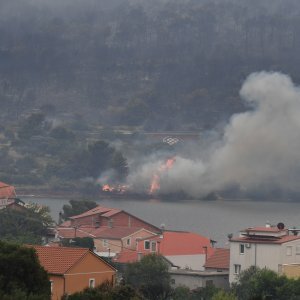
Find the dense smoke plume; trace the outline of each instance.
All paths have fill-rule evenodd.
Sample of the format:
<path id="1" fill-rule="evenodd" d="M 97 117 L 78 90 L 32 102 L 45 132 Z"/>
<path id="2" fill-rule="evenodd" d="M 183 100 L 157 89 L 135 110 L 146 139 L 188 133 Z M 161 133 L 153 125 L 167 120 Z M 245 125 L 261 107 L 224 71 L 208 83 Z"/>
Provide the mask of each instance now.
<path id="1" fill-rule="evenodd" d="M 225 128 L 222 140 L 210 147 L 210 156 L 203 160 L 202 149 L 197 149 L 199 159 L 177 156 L 176 161 L 172 169 L 161 175 L 161 193 L 183 192 L 195 197 L 202 197 L 212 192 L 221 192 L 234 188 L 240 192 L 249 193 L 264 191 L 283 191 L 289 193 L 300 192 L 300 89 L 296 87 L 288 76 L 278 73 L 261 72 L 252 74 L 245 81 L 240 91 L 241 97 L 249 104 L 250 110 L 246 112 L 233 115 L 229 123 Z M 136 188 L 140 187 L 144 189 L 148 184 L 155 169 L 161 162 L 153 159 L 149 162 L 144 164 L 129 176 L 129 183 Z"/>

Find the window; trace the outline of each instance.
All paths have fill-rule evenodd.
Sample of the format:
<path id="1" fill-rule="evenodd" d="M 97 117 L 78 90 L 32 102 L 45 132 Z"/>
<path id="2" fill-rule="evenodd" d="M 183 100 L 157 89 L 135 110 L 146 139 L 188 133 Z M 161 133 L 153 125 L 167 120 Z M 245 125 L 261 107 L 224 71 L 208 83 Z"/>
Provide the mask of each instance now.
<path id="1" fill-rule="evenodd" d="M 245 244 L 240 244 L 240 254 L 244 254 L 245 252 Z"/>
<path id="2" fill-rule="evenodd" d="M 213 285 L 213 280 L 206 280 L 206 287 L 212 287 Z"/>
<path id="3" fill-rule="evenodd" d="M 150 241 L 146 240 L 148 241 L 144 241 L 144 248 L 145 250 L 149 250 L 150 248 Z"/>
<path id="4" fill-rule="evenodd" d="M 296 255 L 300 255 L 300 245 L 297 245 L 296 248 Z"/>
<path id="5" fill-rule="evenodd" d="M 240 274 L 241 270 L 241 265 L 239 264 L 234 264 L 234 274 Z"/>
<path id="6" fill-rule="evenodd" d="M 95 280 L 96 279 L 92 278 L 90 279 L 89 280 L 89 288 L 94 288 L 95 286 Z"/>
<path id="7" fill-rule="evenodd" d="M 292 254 L 292 246 L 287 246 L 286 249 L 286 254 L 287 256 L 291 256 Z"/>
<path id="8" fill-rule="evenodd" d="M 108 247 L 108 240 L 104 239 L 103 241 L 102 239 L 103 245 L 103 247 Z"/>
<path id="9" fill-rule="evenodd" d="M 172 285 L 176 284 L 175 283 L 175 279 L 172 278 L 170 282 L 171 282 Z"/>
<path id="10" fill-rule="evenodd" d="M 156 242 L 151 242 L 151 250 L 152 252 L 156 252 Z"/>
<path id="11" fill-rule="evenodd" d="M 51 295 L 53 292 L 53 282 L 54 281 L 50 280 L 50 285 Z"/>
<path id="12" fill-rule="evenodd" d="M 130 246 L 131 242 L 131 239 L 129 237 L 126 241 L 126 245 L 129 246 Z"/>

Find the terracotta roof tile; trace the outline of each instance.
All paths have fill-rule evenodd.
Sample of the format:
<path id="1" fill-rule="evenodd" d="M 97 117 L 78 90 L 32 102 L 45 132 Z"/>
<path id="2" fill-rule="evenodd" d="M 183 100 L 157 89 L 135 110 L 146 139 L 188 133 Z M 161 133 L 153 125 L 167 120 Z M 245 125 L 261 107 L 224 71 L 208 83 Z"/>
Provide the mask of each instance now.
<path id="1" fill-rule="evenodd" d="M 159 253 L 166 256 L 171 255 L 186 255 L 201 254 L 205 254 L 205 246 L 208 250 L 208 257 L 213 253 L 213 249 L 211 246 L 209 238 L 202 236 L 196 233 L 179 231 L 164 231 L 161 239 L 161 235 L 156 236 L 143 239 L 140 243 L 145 243 L 143 242 L 145 239 L 150 240 L 156 240 L 159 244 Z"/>
<path id="2" fill-rule="evenodd" d="M 95 229 L 92 231 L 93 235 L 94 235 L 99 238 L 103 238 L 120 239 L 128 236 L 142 229 L 143 228 L 131 227 L 115 227 L 111 228 L 107 227 L 105 228 L 101 228 Z"/>
<path id="3" fill-rule="evenodd" d="M 121 210 L 113 208 L 109 208 L 101 206 L 98 206 L 94 208 L 81 214 L 74 216 L 70 217 L 70 219 L 76 219 L 80 218 L 97 214 L 100 214 L 107 217 L 118 213 L 122 211 Z"/>
<path id="4" fill-rule="evenodd" d="M 177 232 L 168 231 L 164 232 L 160 250 L 163 255 L 181 255 L 190 254 L 188 255 L 195 254 L 205 254 L 205 250 L 203 247 L 207 246 L 209 250 L 211 246 L 210 243 L 210 239 L 195 233 L 189 232 Z"/>
<path id="5" fill-rule="evenodd" d="M 70 227 L 71 225 L 71 221 L 69 220 L 65 221 L 63 223 L 59 224 L 59 227 Z"/>
<path id="6" fill-rule="evenodd" d="M 295 240 L 300 239 L 300 236 L 288 235 L 280 237 L 272 237 L 258 236 L 246 237 L 248 236 L 242 237 L 233 238 L 229 241 L 234 242 L 250 243 L 269 244 L 281 244 Z"/>
<path id="7" fill-rule="evenodd" d="M 15 188 L 14 187 L 2 182 L 0 182 L 0 199 L 7 198 L 15 198 L 16 196 Z"/>
<path id="8" fill-rule="evenodd" d="M 230 250 L 229 249 L 221 248 L 216 248 L 214 251 L 214 252 L 207 260 L 204 266 L 205 268 L 224 269 L 229 269 L 230 254 Z"/>
<path id="9" fill-rule="evenodd" d="M 127 263 L 136 262 L 138 259 L 138 252 L 136 251 L 121 251 L 114 259 L 113 258 L 114 262 L 123 263 Z"/>
<path id="10" fill-rule="evenodd" d="M 36 250 L 39 260 L 41 264 L 48 273 L 53 274 L 64 274 L 75 264 L 90 251 L 86 248 L 57 247 L 43 246 L 31 246 Z"/>
<path id="11" fill-rule="evenodd" d="M 106 226 L 97 228 L 89 226 L 80 226 L 80 227 L 76 229 L 76 237 L 84 237 L 101 238 L 120 239 L 128 236 L 142 229 L 143 228 L 137 227 L 115 227 L 111 228 Z M 59 227 L 57 228 L 58 234 L 59 236 L 63 238 L 74 238 L 75 236 L 75 228 L 71 227 L 69 228 Z"/>

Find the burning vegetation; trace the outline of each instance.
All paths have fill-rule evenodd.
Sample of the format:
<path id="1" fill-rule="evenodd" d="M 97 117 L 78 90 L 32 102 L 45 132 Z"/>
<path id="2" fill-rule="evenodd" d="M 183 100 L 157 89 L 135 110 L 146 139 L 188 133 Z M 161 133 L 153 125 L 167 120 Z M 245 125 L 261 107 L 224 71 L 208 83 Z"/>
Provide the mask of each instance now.
<path id="1" fill-rule="evenodd" d="M 145 191 L 145 195 L 151 196 L 159 194 L 160 189 L 161 185 L 161 176 L 165 174 L 172 168 L 176 160 L 176 156 L 172 156 L 174 157 L 169 158 L 162 164 L 159 167 L 154 173 L 152 176 L 151 181 L 149 185 L 149 190 Z M 128 195 L 136 194 L 129 185 L 115 184 L 107 184 L 107 183 L 102 185 L 102 192 L 119 195 L 129 194 Z"/>
<path id="2" fill-rule="evenodd" d="M 161 175 L 165 173 L 170 169 L 172 168 L 176 160 L 176 158 L 175 156 L 166 160 L 166 162 L 160 166 L 156 173 L 153 174 L 151 183 L 149 191 L 150 196 L 151 195 L 156 194 L 159 192 L 160 188 L 160 183 Z"/>

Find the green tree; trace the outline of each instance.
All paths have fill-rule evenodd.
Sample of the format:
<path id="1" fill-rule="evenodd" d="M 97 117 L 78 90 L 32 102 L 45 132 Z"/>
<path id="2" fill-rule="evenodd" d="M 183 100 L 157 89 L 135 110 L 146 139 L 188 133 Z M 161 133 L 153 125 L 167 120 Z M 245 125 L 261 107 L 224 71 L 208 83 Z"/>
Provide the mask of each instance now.
<path id="1" fill-rule="evenodd" d="M 237 299 L 232 293 L 228 293 L 222 290 L 218 292 L 210 299 L 215 300 L 237 300 Z"/>
<path id="2" fill-rule="evenodd" d="M 41 244 L 43 239 L 47 234 L 49 226 L 53 226 L 54 222 L 49 214 L 49 208 L 45 207 L 41 207 L 35 204 L 31 204 L 33 205 L 27 209 L 20 210 L 9 209 L 5 209 L 0 211 L 0 233 L 1 239 L 21 243 Z"/>
<path id="3" fill-rule="evenodd" d="M 50 299 L 50 283 L 46 272 L 39 263 L 37 256 L 34 249 L 0 241 L 0 299 L 15 300 L 22 299 L 29 300 L 34 299 L 38 300 L 46 299 L 44 300 Z"/>
<path id="4" fill-rule="evenodd" d="M 88 146 L 88 161 L 89 175 L 95 178 L 99 177 L 102 172 L 110 168 L 110 164 L 112 156 L 114 152 L 114 150 L 107 142 L 103 141 L 98 141 Z"/>
<path id="5" fill-rule="evenodd" d="M 179 286 L 175 288 L 172 294 L 172 298 L 175 300 L 181 300 L 183 299 L 187 300 L 191 299 L 191 292 L 189 288 L 185 286 Z"/>
<path id="6" fill-rule="evenodd" d="M 238 282 L 233 285 L 233 291 L 239 300 L 262 300 L 266 299 L 279 300 L 283 300 L 300 299 L 300 279 L 288 279 L 287 277 L 278 275 L 277 273 L 266 268 L 262 269 L 253 266 L 248 269 L 244 271 L 240 274 Z"/>
<path id="7" fill-rule="evenodd" d="M 209 285 L 205 287 L 198 288 L 192 291 L 192 295 L 191 300 L 196 300 L 200 299 L 207 300 L 212 300 L 212 299 L 220 290 L 221 289 L 217 288 L 213 285 Z"/>
<path id="8" fill-rule="evenodd" d="M 107 282 L 95 288 L 88 288 L 81 292 L 75 293 L 67 297 L 66 299 L 71 300 L 142 300 L 142 298 L 138 295 L 137 291 L 132 288 L 131 286 L 127 285 L 121 285 L 114 287 L 108 282 Z"/>
<path id="9" fill-rule="evenodd" d="M 170 276 L 168 272 L 168 265 L 160 255 L 150 254 L 143 257 L 140 262 L 129 264 L 125 272 L 125 282 L 137 289 L 141 293 L 145 299 L 152 300 L 159 300 L 166 299 L 170 296 L 172 291 L 170 283 Z"/>
<path id="10" fill-rule="evenodd" d="M 28 208 L 28 213 L 29 213 L 31 217 L 38 219 L 43 225 L 43 227 L 48 228 L 55 225 L 53 224 L 55 223 L 50 214 L 50 209 L 48 206 L 42 205 L 35 203 L 32 202 L 26 205 L 27 210 Z"/>
<path id="11" fill-rule="evenodd" d="M 56 139 L 61 140 L 67 141 L 69 142 L 73 140 L 74 140 L 75 136 L 73 132 L 69 130 L 64 127 L 60 126 L 57 126 L 59 127 L 55 127 L 50 133 L 50 136 Z"/>
<path id="12" fill-rule="evenodd" d="M 28 117 L 22 125 L 18 133 L 19 138 L 24 139 L 28 139 L 34 135 L 40 135 L 43 131 L 44 124 L 45 120 L 45 115 L 40 113 L 33 113 Z"/>
<path id="13" fill-rule="evenodd" d="M 88 200 L 73 200 L 73 199 L 69 201 L 69 204 L 65 204 L 63 207 L 63 214 L 62 212 L 61 217 L 63 220 L 67 220 L 69 217 L 80 214 L 91 209 L 95 208 L 97 205 L 98 204 L 94 201 Z"/>

